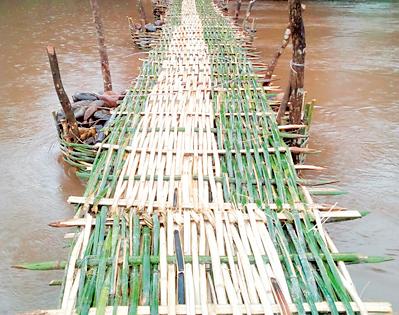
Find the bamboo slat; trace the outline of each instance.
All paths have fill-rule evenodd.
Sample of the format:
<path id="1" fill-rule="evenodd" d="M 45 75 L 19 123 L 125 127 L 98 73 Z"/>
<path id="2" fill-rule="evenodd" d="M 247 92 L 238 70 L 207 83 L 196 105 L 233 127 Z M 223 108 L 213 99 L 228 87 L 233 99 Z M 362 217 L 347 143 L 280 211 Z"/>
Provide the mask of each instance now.
<path id="1" fill-rule="evenodd" d="M 364 303 L 369 315 L 394 314 L 392 312 L 391 304 L 382 302 L 369 302 Z M 214 310 L 214 314 L 233 314 L 231 305 L 210 305 L 209 307 Z M 26 315 L 57 315 L 64 314 L 59 310 L 41 310 L 36 312 L 26 313 Z M 264 314 L 262 305 L 258 304 L 254 304 L 249 306 L 252 314 Z M 328 313 L 329 311 L 328 303 L 322 302 L 316 305 L 318 312 L 323 313 Z M 145 315 L 150 314 L 150 310 L 148 306 L 140 306 L 137 313 Z M 176 314 L 186 315 L 186 307 L 185 305 L 180 305 L 176 307 Z M 128 307 L 124 306 L 118 306 L 118 315 L 128 315 Z M 335 302 L 338 312 L 343 313 L 345 312 L 345 308 L 341 302 Z M 159 307 L 159 314 L 169 314 L 166 307 Z M 273 314 L 281 314 L 278 305 L 273 305 Z M 298 310 L 295 305 L 291 304 L 290 309 L 291 313 L 296 314 Z M 105 313 L 110 315 L 113 314 L 114 308 L 112 307 L 107 307 Z M 359 311 L 356 303 L 352 303 L 353 311 Z M 305 304 L 304 307 L 304 311 L 310 312 L 310 307 Z M 204 314 L 198 306 L 195 314 Z M 89 315 L 96 314 L 96 309 L 90 309 Z M 240 306 L 241 310 L 245 312 L 244 306 Z"/>

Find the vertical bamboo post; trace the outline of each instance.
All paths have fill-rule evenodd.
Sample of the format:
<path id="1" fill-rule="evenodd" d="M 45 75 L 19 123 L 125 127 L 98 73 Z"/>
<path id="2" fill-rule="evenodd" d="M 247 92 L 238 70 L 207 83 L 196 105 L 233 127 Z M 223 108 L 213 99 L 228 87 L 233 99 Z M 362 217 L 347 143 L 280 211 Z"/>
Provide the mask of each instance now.
<path id="1" fill-rule="evenodd" d="M 286 88 L 284 92 L 283 98 L 280 105 L 277 115 L 276 120 L 277 124 L 281 124 L 282 120 L 283 117 L 287 108 L 288 102 L 289 102 L 289 98 L 291 94 L 291 83 L 290 85 L 291 80 L 290 78 L 290 81 Z"/>
<path id="2" fill-rule="evenodd" d="M 251 14 L 252 9 L 256 1 L 257 0 L 250 0 L 247 8 L 245 17 L 243 23 L 243 27 L 245 28 Z M 253 21 L 254 23 L 254 20 Z"/>
<path id="3" fill-rule="evenodd" d="M 290 103 L 289 120 L 291 124 L 300 124 L 303 104 L 304 92 L 304 80 L 305 52 L 306 47 L 304 26 L 302 16 L 302 9 L 301 0 L 289 0 L 290 25 L 293 48 L 293 53 L 290 65 L 291 70 L 290 72 L 289 87 L 286 91 L 278 114 L 278 118 L 281 118 L 284 113 L 281 113 L 281 109 L 286 108 L 288 100 Z"/>
<path id="4" fill-rule="evenodd" d="M 145 25 L 147 22 L 147 21 L 146 15 L 144 7 L 142 0 L 137 0 L 137 6 L 140 16 L 140 23 L 142 27 L 142 30 L 145 31 Z"/>
<path id="5" fill-rule="evenodd" d="M 278 62 L 279 59 L 287 45 L 288 45 L 291 34 L 291 30 L 289 25 L 284 32 L 283 40 L 280 47 L 278 48 L 273 57 L 273 58 L 269 64 L 268 67 L 265 77 L 265 79 L 269 80 L 271 79 Z"/>
<path id="6" fill-rule="evenodd" d="M 96 27 L 98 44 L 99 51 L 101 62 L 102 75 L 103 77 L 104 91 L 111 91 L 112 89 L 111 75 L 110 72 L 107 51 L 105 43 L 105 39 L 102 21 L 98 4 L 96 0 L 90 0 L 91 8 L 92 8 L 93 20 Z"/>
<path id="7" fill-rule="evenodd" d="M 54 46 L 47 46 L 47 53 L 49 60 L 54 84 L 58 97 L 66 117 L 68 128 L 68 137 L 72 139 L 79 138 L 79 131 L 77 122 L 72 109 L 71 104 L 62 84 L 58 62 Z"/>
<path id="8" fill-rule="evenodd" d="M 157 5 L 156 0 L 151 0 L 151 3 L 152 13 L 155 20 L 157 19 L 156 10 Z"/>
<path id="9" fill-rule="evenodd" d="M 226 0 L 221 0 L 220 3 L 221 3 L 221 7 L 224 12 L 228 12 L 228 2 L 230 1 Z"/>
<path id="10" fill-rule="evenodd" d="M 236 5 L 235 15 L 235 19 L 237 20 L 239 16 L 242 2 L 242 0 L 237 0 Z"/>

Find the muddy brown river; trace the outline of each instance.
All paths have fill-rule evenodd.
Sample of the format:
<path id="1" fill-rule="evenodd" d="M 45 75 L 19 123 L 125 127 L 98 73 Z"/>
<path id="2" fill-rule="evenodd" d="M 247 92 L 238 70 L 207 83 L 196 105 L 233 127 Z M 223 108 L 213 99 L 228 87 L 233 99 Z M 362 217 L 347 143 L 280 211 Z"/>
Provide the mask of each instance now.
<path id="1" fill-rule="evenodd" d="M 370 211 L 369 215 L 361 220 L 328 224 L 328 230 L 341 251 L 356 251 L 365 254 L 392 255 L 396 260 L 376 265 L 352 265 L 349 270 L 364 301 L 392 301 L 395 311 L 399 310 L 399 46 L 399 1 L 342 1 L 337 2 L 307 2 L 305 14 L 307 49 L 305 83 L 309 99 L 316 98 L 318 106 L 311 131 L 311 147 L 322 150 L 319 155 L 309 157 L 308 162 L 327 167 L 321 174 L 308 174 L 309 177 L 323 177 L 340 179 L 338 186 L 349 193 L 328 201 L 353 209 Z M 63 240 L 64 231 L 48 227 L 47 223 L 72 216 L 74 211 L 66 202 L 68 195 L 82 193 L 83 186 L 60 158 L 51 111 L 58 108 L 56 95 L 53 89 L 45 48 L 49 44 L 56 46 L 65 88 L 71 94 L 78 90 L 98 91 L 102 85 L 94 28 L 92 24 L 88 1 L 70 0 L 11 1 L 1 0 L 0 5 L 0 276 L 0 314 L 9 314 L 36 309 L 57 307 L 60 287 L 48 287 L 48 281 L 63 278 L 61 271 L 35 272 L 11 269 L 11 265 L 20 262 L 52 260 L 68 257 L 67 242 Z M 113 82 L 116 90 L 124 88 L 136 75 L 140 64 L 138 51 L 132 47 L 128 33 L 126 15 L 135 15 L 134 1 L 102 0 L 101 5 L 106 33 Z M 286 2 L 257 2 L 254 10 L 257 30 L 255 43 L 264 59 L 268 61 L 280 42 L 287 22 Z M 276 84 L 286 85 L 291 51 L 288 47 L 279 64 L 277 71 L 280 79 Z"/>

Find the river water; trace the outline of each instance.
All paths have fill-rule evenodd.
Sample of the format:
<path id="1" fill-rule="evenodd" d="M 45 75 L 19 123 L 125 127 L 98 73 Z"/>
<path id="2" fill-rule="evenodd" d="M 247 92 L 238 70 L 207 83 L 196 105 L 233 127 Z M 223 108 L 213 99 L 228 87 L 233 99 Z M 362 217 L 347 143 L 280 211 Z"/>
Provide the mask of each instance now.
<path id="1" fill-rule="evenodd" d="M 350 271 L 364 300 L 373 301 L 383 300 L 392 302 L 397 311 L 399 307 L 399 233 L 397 227 L 399 223 L 399 69 L 399 3 L 395 1 L 342 2 L 308 2 L 305 13 L 305 22 L 308 47 L 307 51 L 305 83 L 309 99 L 316 98 L 318 106 L 312 127 L 311 147 L 322 150 L 321 154 L 309 157 L 308 162 L 328 167 L 323 173 L 308 175 L 340 179 L 339 187 L 350 193 L 330 200 L 351 209 L 370 210 L 370 214 L 361 220 L 327 225 L 328 229 L 341 251 L 357 251 L 365 254 L 392 255 L 397 260 L 377 265 L 355 265 L 350 267 Z M 0 314 L 12 314 L 19 311 L 56 307 L 60 288 L 46 285 L 51 279 L 62 279 L 62 272 L 33 272 L 11 269 L 11 265 L 19 262 L 64 259 L 68 252 L 62 231 L 46 226 L 50 222 L 73 216 L 73 210 L 66 202 L 67 196 L 81 194 L 83 187 L 70 169 L 61 162 L 50 111 L 58 108 L 56 95 L 53 89 L 45 48 L 49 43 L 57 48 L 63 82 L 69 95 L 78 90 L 98 91 L 102 85 L 96 42 L 88 1 L 70 0 L 13 1 L 1 0 L 0 5 L 0 210 L 1 219 L 0 242 Z M 126 87 L 138 72 L 140 54 L 132 47 L 128 33 L 126 15 L 136 15 L 134 1 L 121 1 L 101 0 L 113 82 L 116 91 Z M 269 60 L 281 40 L 287 21 L 286 2 L 257 2 L 254 11 L 257 30 L 255 42 L 265 60 Z M 279 63 L 277 71 L 280 79 L 276 84 L 286 85 L 291 51 L 287 48 Z"/>

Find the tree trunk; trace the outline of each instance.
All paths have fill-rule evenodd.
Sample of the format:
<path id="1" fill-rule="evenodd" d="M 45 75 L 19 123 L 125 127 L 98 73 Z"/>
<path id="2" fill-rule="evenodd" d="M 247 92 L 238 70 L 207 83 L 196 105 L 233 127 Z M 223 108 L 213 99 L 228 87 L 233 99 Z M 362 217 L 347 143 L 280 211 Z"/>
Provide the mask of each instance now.
<path id="1" fill-rule="evenodd" d="M 303 104 L 304 92 L 304 68 L 306 48 L 304 24 L 303 25 L 301 0 L 289 0 L 290 25 L 293 48 L 293 54 L 290 66 L 291 70 L 289 84 L 290 86 L 288 98 L 285 94 L 284 98 L 289 100 L 291 105 L 289 118 L 290 124 L 300 124 Z"/>
<path id="2" fill-rule="evenodd" d="M 273 58 L 269 65 L 266 73 L 265 78 L 266 79 L 270 81 L 274 72 L 274 71 L 279 59 L 287 45 L 288 45 L 291 34 L 290 26 L 289 25 L 285 31 L 282 43 L 280 47 L 278 49 L 273 57 Z"/>
<path id="3" fill-rule="evenodd" d="M 111 75 L 110 72 L 107 51 L 105 44 L 105 40 L 102 21 L 101 19 L 100 12 L 97 0 L 90 0 L 92 11 L 94 23 L 96 27 L 99 52 L 101 61 L 102 77 L 103 75 L 104 92 L 113 90 L 112 89 Z"/>
<path id="4" fill-rule="evenodd" d="M 55 88 L 66 118 L 68 128 L 68 132 L 67 136 L 71 139 L 79 139 L 79 130 L 77 122 L 72 109 L 71 104 L 62 84 L 56 53 L 54 47 L 48 45 L 47 49 L 47 53 L 52 73 L 53 80 Z"/>

